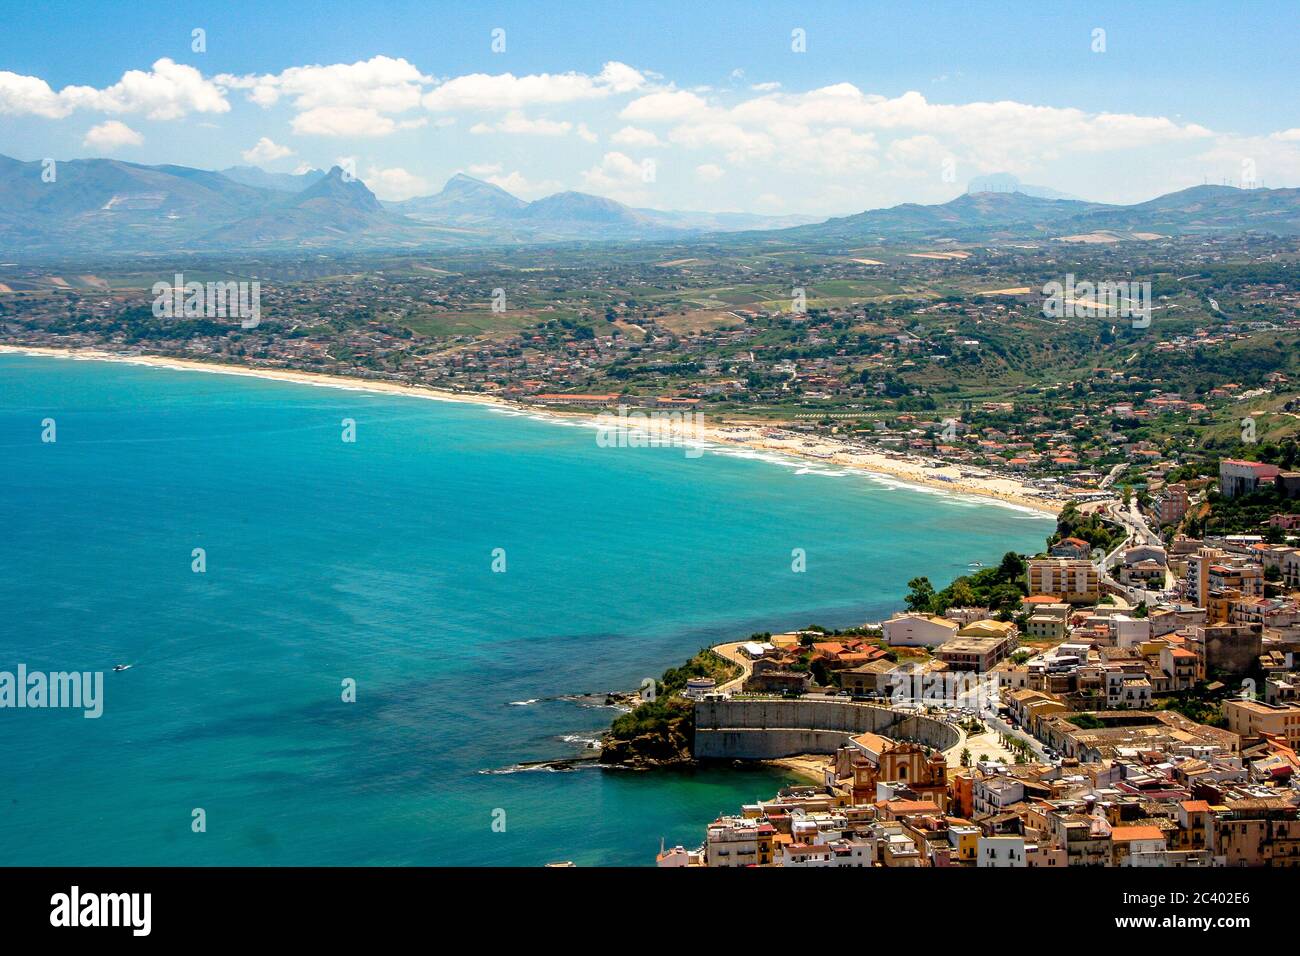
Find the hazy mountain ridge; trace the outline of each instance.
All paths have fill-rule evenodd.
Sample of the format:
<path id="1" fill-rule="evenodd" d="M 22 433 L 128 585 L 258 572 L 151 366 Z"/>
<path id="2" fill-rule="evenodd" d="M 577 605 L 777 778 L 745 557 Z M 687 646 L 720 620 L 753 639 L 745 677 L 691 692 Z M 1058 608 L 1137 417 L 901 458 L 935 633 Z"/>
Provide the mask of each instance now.
<path id="1" fill-rule="evenodd" d="M 457 173 L 438 194 L 382 204 L 364 184 L 336 167 L 325 173 L 255 175 L 245 167 L 232 167 L 240 179 L 276 183 L 272 186 L 249 185 L 224 173 L 179 166 L 149 166 L 106 159 L 73 160 L 56 163 L 51 180 L 44 164 L 0 156 L 0 249 L 15 253 L 212 251 L 236 249 L 353 248 L 426 248 L 571 241 L 641 241 L 694 239 L 832 244 L 892 241 L 1047 239 L 1094 233 L 1175 235 L 1255 230 L 1281 235 L 1300 235 L 1300 189 L 1241 189 L 1223 186 L 1197 186 L 1134 205 L 1121 206 L 1027 195 L 1020 192 L 969 192 L 939 205 L 909 203 L 791 227 L 791 217 L 637 209 L 604 197 L 569 190 L 528 202 L 493 184 Z M 282 187 L 296 179 L 304 183 L 296 192 Z"/>
<path id="2" fill-rule="evenodd" d="M 255 166 L 234 166 L 218 171 L 222 175 L 238 183 L 259 188 L 273 189 L 286 192 L 296 193 L 320 180 L 327 175 L 325 170 L 311 169 L 301 173 L 272 173 Z"/>
<path id="3" fill-rule="evenodd" d="M 946 203 L 928 206 L 911 203 L 828 220 L 824 223 L 774 232 L 767 236 L 809 242 L 865 242 L 883 240 L 930 240 L 987 241 L 1016 238 L 1057 238 L 1095 233 L 1182 235 L 1216 232 L 1260 231 L 1278 235 L 1300 235 L 1300 189 L 1240 189 L 1235 187 L 1202 185 L 1167 194 L 1143 203 L 1125 206 L 1035 197 L 1016 192 L 966 193 Z"/>
<path id="4" fill-rule="evenodd" d="M 745 213 L 708 213 L 688 211 L 666 211 L 630 207 L 611 199 L 575 191 L 563 191 L 528 202 L 491 183 L 458 172 L 438 194 L 385 204 L 390 209 L 420 220 L 437 223 L 488 226 L 507 232 L 519 239 L 567 238 L 578 239 L 675 238 L 687 233 L 776 228 L 821 220 L 818 216 L 769 216 Z"/>

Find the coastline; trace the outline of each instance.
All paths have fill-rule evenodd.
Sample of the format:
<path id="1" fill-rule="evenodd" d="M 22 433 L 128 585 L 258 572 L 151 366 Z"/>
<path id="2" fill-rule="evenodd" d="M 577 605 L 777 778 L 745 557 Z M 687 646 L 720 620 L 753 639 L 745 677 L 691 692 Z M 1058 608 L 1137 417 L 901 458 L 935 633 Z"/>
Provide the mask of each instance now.
<path id="1" fill-rule="evenodd" d="M 789 771 L 819 787 L 824 783 L 824 769 L 830 765 L 832 758 L 825 755 L 802 754 L 788 757 L 776 758 L 760 762 L 766 765 Z"/>
<path id="2" fill-rule="evenodd" d="M 782 426 L 751 423 L 728 423 L 698 426 L 671 422 L 674 439 L 692 443 L 710 443 L 786 458 L 824 469 L 829 465 L 890 479 L 909 485 L 956 495 L 970 495 L 1054 517 L 1064 502 L 1041 494 L 1016 479 L 993 476 L 964 478 L 956 465 L 912 455 L 901 458 L 857 449 L 836 438 L 777 435 Z M 318 372 L 255 367 L 165 356 L 128 354 L 95 348 L 66 348 L 0 344 L 0 354 L 21 354 L 86 361 L 108 361 L 181 371 L 197 371 L 294 383 L 486 406 L 558 421 L 581 421 L 595 425 L 599 420 L 596 414 L 562 412 L 493 396 Z M 819 469 L 819 474 L 843 474 Z"/>

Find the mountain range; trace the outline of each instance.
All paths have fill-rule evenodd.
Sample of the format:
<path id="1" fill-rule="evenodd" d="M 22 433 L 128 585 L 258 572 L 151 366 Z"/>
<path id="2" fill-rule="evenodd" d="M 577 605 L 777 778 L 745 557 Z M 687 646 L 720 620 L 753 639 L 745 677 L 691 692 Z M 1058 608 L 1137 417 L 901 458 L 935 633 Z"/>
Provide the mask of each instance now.
<path id="1" fill-rule="evenodd" d="M 904 204 L 777 232 L 785 240 L 812 243 L 939 240 L 994 242 L 1002 240 L 1083 237 L 1104 233 L 1115 239 L 1197 234 L 1254 232 L 1290 236 L 1300 235 L 1300 189 L 1243 189 L 1203 184 L 1132 205 L 1110 205 L 1076 200 L 1043 198 L 1018 192 L 968 192 L 947 203 L 935 205 Z"/>
<path id="2" fill-rule="evenodd" d="M 634 208 L 606 198 L 570 190 L 528 202 L 491 183 L 458 173 L 437 194 L 389 203 L 379 201 L 364 183 L 337 167 L 292 175 L 268 173 L 255 167 L 234 167 L 218 172 L 171 165 L 149 166 L 106 159 L 65 160 L 52 166 L 0 156 L 0 251 L 10 254 L 212 252 L 321 249 L 411 249 L 541 242 L 686 240 L 702 236 L 738 243 L 769 241 L 833 246 L 848 243 L 947 239 L 971 241 L 1058 237 L 1105 232 L 1117 238 L 1246 231 L 1300 236 L 1300 190 L 1198 186 L 1127 207 L 1003 191 L 969 192 L 941 205 L 906 204 L 818 222 L 809 217 L 772 217 L 753 214 L 667 211 Z"/>

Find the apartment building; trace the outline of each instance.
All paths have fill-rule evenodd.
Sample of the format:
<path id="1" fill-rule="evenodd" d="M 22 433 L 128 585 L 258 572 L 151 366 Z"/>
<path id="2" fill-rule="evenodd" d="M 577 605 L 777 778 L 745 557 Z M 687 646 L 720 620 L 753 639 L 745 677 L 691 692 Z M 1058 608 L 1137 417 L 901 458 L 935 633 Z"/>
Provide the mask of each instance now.
<path id="1" fill-rule="evenodd" d="M 1293 747 L 1300 745 L 1300 705 L 1292 703 L 1271 703 L 1250 699 L 1229 699 L 1223 703 L 1223 712 L 1228 724 L 1228 729 L 1242 737 L 1244 742 L 1252 742 L 1267 734 L 1284 739 Z"/>
<path id="2" fill-rule="evenodd" d="M 708 867 L 740 867 L 754 865 L 769 865 L 773 864 L 776 829 L 770 822 L 732 817 L 723 817 L 708 826 L 705 847 L 705 862 Z"/>
<path id="3" fill-rule="evenodd" d="M 1206 547 L 1187 556 L 1187 567 L 1184 583 L 1185 596 L 1188 602 L 1198 607 L 1208 608 L 1210 597 L 1213 592 L 1235 591 L 1244 597 L 1262 597 L 1264 580 L 1262 566 L 1219 549 Z"/>
<path id="4" fill-rule="evenodd" d="M 1029 561 L 1028 568 L 1029 595 L 1053 595 L 1070 604 L 1095 603 L 1100 597 L 1100 580 L 1097 570 L 1090 561 L 1065 559 L 1037 559 Z"/>
<path id="5" fill-rule="evenodd" d="M 1272 483 L 1281 471 L 1277 466 L 1257 462 L 1229 459 L 1222 459 L 1220 465 L 1220 492 L 1224 497 L 1231 498 L 1255 492 L 1262 483 Z"/>
<path id="6" fill-rule="evenodd" d="M 1189 499 L 1186 485 L 1179 483 L 1167 485 L 1155 500 L 1155 509 L 1159 525 L 1176 525 L 1182 521 L 1188 509 Z"/>

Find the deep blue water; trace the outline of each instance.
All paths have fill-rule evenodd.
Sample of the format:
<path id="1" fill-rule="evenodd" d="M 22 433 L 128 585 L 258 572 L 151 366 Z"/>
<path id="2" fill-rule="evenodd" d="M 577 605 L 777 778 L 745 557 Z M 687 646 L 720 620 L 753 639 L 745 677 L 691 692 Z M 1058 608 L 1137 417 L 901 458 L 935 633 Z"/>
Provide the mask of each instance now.
<path id="1" fill-rule="evenodd" d="M 720 453 L 689 460 L 680 449 L 600 449 L 592 432 L 460 404 L 122 364 L 0 355 L 0 670 L 103 670 L 132 661 L 132 670 L 105 674 L 104 716 L 85 720 L 78 711 L 0 709 L 0 864 L 537 864 L 564 858 L 583 864 L 650 864 L 661 838 L 696 845 L 713 815 L 772 792 L 788 778 L 770 770 L 648 774 L 608 771 L 482 773 L 524 761 L 575 754 L 614 714 L 549 697 L 635 686 L 709 642 L 813 623 L 836 627 L 888 615 L 917 573 L 943 584 L 974 562 L 1041 546 L 1050 520 L 994 504 L 962 501 L 859 475 L 835 477 Z M 807 572 L 791 572 L 791 549 L 806 549 Z M 341 441 L 343 417 L 357 421 L 356 443 Z M 42 419 L 56 420 L 57 442 L 41 442 Z M 207 832 L 191 832 L 192 809 L 206 810 Z M 357 680 L 357 702 L 341 701 L 343 679 Z M 191 571 L 192 549 L 206 550 L 206 573 Z M 495 548 L 505 549 L 507 572 L 491 571 Z M 505 811 L 505 832 L 493 831 L 494 811 Z"/>

